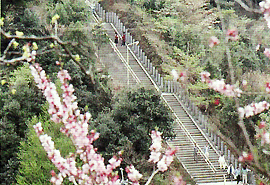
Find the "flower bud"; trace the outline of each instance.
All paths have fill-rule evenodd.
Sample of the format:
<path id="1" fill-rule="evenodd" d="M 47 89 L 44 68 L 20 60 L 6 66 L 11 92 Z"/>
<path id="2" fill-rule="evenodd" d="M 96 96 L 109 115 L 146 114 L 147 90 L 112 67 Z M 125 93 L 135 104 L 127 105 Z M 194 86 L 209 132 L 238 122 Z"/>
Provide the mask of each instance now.
<path id="1" fill-rule="evenodd" d="M 32 46 L 33 50 L 37 50 L 38 48 L 37 43 L 35 42 L 33 42 Z"/>
<path id="2" fill-rule="evenodd" d="M 55 14 L 52 18 L 51 22 L 52 24 L 56 23 L 57 19 L 59 19 L 61 17 L 57 14 Z"/>
<path id="3" fill-rule="evenodd" d="M 15 41 L 12 43 L 14 48 L 15 50 L 19 44 L 19 43 Z"/>
<path id="4" fill-rule="evenodd" d="M 16 32 L 16 36 L 23 36 L 25 34 L 23 32 L 17 31 Z"/>
<path id="5" fill-rule="evenodd" d="M 4 85 L 6 82 L 6 80 L 1 80 L 1 84 Z"/>
<path id="6" fill-rule="evenodd" d="M 4 20 L 3 16 L 0 20 L 0 26 L 3 26 L 4 24 Z"/>

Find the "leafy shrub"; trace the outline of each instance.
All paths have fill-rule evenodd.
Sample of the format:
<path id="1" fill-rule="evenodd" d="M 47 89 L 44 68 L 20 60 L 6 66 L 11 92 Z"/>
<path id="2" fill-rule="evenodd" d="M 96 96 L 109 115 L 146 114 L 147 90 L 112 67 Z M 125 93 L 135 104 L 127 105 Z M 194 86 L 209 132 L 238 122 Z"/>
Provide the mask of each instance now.
<path id="1" fill-rule="evenodd" d="M 25 184 L 41 184 L 39 185 L 48 184 L 52 184 L 48 181 L 51 179 L 51 173 L 50 175 L 51 170 L 57 171 L 56 167 L 52 163 L 47 156 L 47 154 L 43 147 L 40 143 L 39 139 L 34 130 L 33 125 L 39 122 L 42 122 L 42 125 L 45 132 L 52 137 L 55 143 L 55 147 L 60 150 L 62 156 L 66 156 L 69 155 L 69 152 L 75 152 L 75 148 L 73 147 L 72 142 L 68 137 L 59 131 L 61 125 L 57 125 L 49 120 L 50 118 L 48 113 L 46 113 L 44 108 L 44 111 L 42 115 L 38 117 L 34 117 L 28 124 L 28 128 L 27 139 L 21 142 L 20 150 L 18 156 L 20 160 L 19 173 L 16 178 L 18 184 L 24 185 Z M 72 184 L 67 181 L 65 181 L 64 184 Z"/>
<path id="2" fill-rule="evenodd" d="M 16 153 L 18 150 L 19 143 L 21 139 L 25 137 L 25 132 L 27 128 L 26 122 L 33 116 L 38 115 L 41 111 L 41 107 L 43 103 L 43 99 L 41 95 L 37 89 L 33 87 L 33 80 L 30 74 L 30 70 L 27 63 L 13 72 L 10 77 L 10 81 L 3 86 L 5 87 L 1 87 L 0 96 L 0 105 L 2 108 L 0 112 L 1 132 L 0 143 L 1 141 L 1 158 L 0 165 L 4 168 L 1 168 L 1 173 L 0 177 L 1 181 L 7 180 L 6 177 L 14 178 L 15 172 L 7 169 L 15 169 L 18 167 L 13 165 L 17 165 L 16 160 Z M 15 94 L 12 93 L 12 89 L 16 90 Z M 10 181 L 5 183 L 11 183 Z"/>
<path id="3" fill-rule="evenodd" d="M 172 124 L 173 120 L 169 110 L 161 101 L 160 97 L 152 90 L 147 90 L 142 87 L 131 91 L 123 92 L 116 97 L 111 111 L 110 109 L 99 114 L 97 118 L 91 125 L 92 129 L 95 128 L 100 134 L 100 138 L 95 142 L 95 146 L 102 152 L 105 158 L 108 159 L 115 153 L 122 150 L 124 151 L 123 157 L 124 159 L 124 164 L 129 164 L 133 163 L 134 165 L 143 166 L 146 168 L 145 159 L 149 152 L 149 148 L 151 143 L 151 139 L 149 136 L 150 131 L 156 128 L 161 132 L 162 132 L 165 139 L 173 137 Z"/>

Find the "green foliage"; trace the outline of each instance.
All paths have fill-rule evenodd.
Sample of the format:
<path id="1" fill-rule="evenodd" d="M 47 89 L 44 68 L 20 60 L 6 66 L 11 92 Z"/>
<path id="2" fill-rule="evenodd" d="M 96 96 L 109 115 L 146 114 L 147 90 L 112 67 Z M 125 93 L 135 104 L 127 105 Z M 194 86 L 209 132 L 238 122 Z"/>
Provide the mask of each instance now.
<path id="1" fill-rule="evenodd" d="M 143 3 L 143 7 L 148 11 L 151 13 L 155 10 L 159 10 L 163 8 L 164 8 L 165 1 L 164 0 L 160 1 L 154 0 L 149 0 L 151 1 L 146 1 Z"/>
<path id="2" fill-rule="evenodd" d="M 38 117 L 34 117 L 31 121 L 28 122 L 28 128 L 27 139 L 21 143 L 20 150 L 18 155 L 20 160 L 19 173 L 17 176 L 17 183 L 22 185 L 27 184 L 50 184 L 49 179 L 50 181 L 51 175 L 50 173 L 52 169 L 57 173 L 57 169 L 49 159 L 46 152 L 40 143 L 38 136 L 35 132 L 33 127 L 36 123 L 41 122 L 45 133 L 52 137 L 55 144 L 55 148 L 58 149 L 63 157 L 67 156 L 70 152 L 75 153 L 75 148 L 72 144 L 72 142 L 67 136 L 60 132 L 61 125 L 58 125 L 50 121 L 49 115 L 44 110 L 43 115 Z M 67 182 L 63 184 L 72 184 Z"/>
<path id="3" fill-rule="evenodd" d="M 40 36 L 49 35 L 52 31 L 50 26 L 44 20 L 50 23 L 51 17 L 58 13 L 60 16 L 59 22 L 60 24 L 59 35 L 63 41 L 69 41 L 72 43 L 67 46 L 72 53 L 80 55 L 81 62 L 92 74 L 94 81 L 90 81 L 88 77 L 83 74 L 78 66 L 67 57 L 58 54 L 57 49 L 48 48 L 51 42 L 47 41 L 37 41 L 39 51 L 44 50 L 47 52 L 37 55 L 36 62 L 40 64 L 52 80 L 55 81 L 57 72 L 59 71 L 59 66 L 54 65 L 56 61 L 64 62 L 63 68 L 68 70 L 71 74 L 72 79 L 71 83 L 73 83 L 78 101 L 79 107 L 88 107 L 94 118 L 106 106 L 110 107 L 111 97 L 111 91 L 106 87 L 107 82 L 103 80 L 101 86 L 100 78 L 95 71 L 95 50 L 93 39 L 93 35 L 89 34 L 93 28 L 89 21 L 91 13 L 83 0 L 59 1 L 51 0 L 44 2 L 37 1 L 29 7 L 25 9 L 11 6 L 9 10 L 6 14 L 5 25 L 9 25 L 2 28 L 6 31 L 10 31 L 12 35 L 17 31 L 22 31 L 26 36 L 33 35 Z M 41 93 L 35 86 L 27 64 L 18 64 L 6 67 L 1 67 L 1 77 L 7 81 L 8 83 L 0 87 L 0 103 L 1 109 L 0 113 L 1 133 L 0 139 L 1 145 L 1 160 L 0 164 L 1 168 L 0 181 L 11 185 L 17 173 L 18 165 L 17 154 L 19 143 L 25 136 L 27 128 L 26 123 L 30 118 L 40 113 L 44 99 Z M 3 52 L 9 41 L 1 37 L 1 49 Z M 18 41 L 20 45 L 17 49 L 10 49 L 16 52 L 21 52 L 20 47 L 27 43 L 23 41 Z M 16 90 L 16 94 L 12 94 L 12 89 Z M 98 33 L 95 38 L 98 39 Z M 15 69 L 10 75 L 9 73 Z"/>
<path id="4" fill-rule="evenodd" d="M 1 127 L 0 132 L 1 152 L 0 157 L 1 155 L 1 164 L 0 164 L 2 167 L 0 173 L 0 178 L 2 183 L 7 184 L 13 184 L 11 183 L 15 181 L 14 173 L 15 175 L 17 173 L 18 163 L 16 154 L 18 150 L 19 143 L 21 139 L 17 133 L 16 132 L 14 124 L 1 121 L 0 120 L 0 125 Z"/>
<path id="5" fill-rule="evenodd" d="M 7 181 L 6 183 L 9 184 L 11 183 L 6 177 L 10 177 L 11 181 L 15 174 L 14 170 L 8 170 L 16 168 L 16 166 L 10 166 L 13 165 L 17 165 L 16 160 L 16 153 L 18 150 L 19 143 L 25 135 L 26 125 L 27 120 L 31 118 L 32 116 L 37 115 L 41 112 L 41 108 L 43 101 L 41 95 L 37 89 L 33 88 L 33 80 L 30 76 L 30 70 L 27 63 L 25 65 L 19 68 L 12 73 L 11 74 L 8 83 L 4 84 L 0 89 L 0 103 L 1 109 L 0 113 L 1 131 L 0 129 L 1 135 L 0 139 L 1 145 L 1 159 L 0 166 L 2 166 L 1 170 L 1 174 L 0 178 Z M 11 94 L 13 88 L 16 90 L 15 94 Z"/>
<path id="6" fill-rule="evenodd" d="M 50 22 L 52 17 L 56 14 L 57 14 L 60 16 L 59 23 L 63 25 L 69 25 L 72 23 L 80 22 L 84 22 L 85 20 L 89 20 L 89 19 L 91 12 L 88 7 L 84 0 L 62 0 L 58 2 L 51 7 L 53 9 L 49 10 L 50 16 L 51 18 L 48 19 L 48 22 Z"/>
<path id="7" fill-rule="evenodd" d="M 3 17 L 7 15 L 10 8 L 10 7 L 14 6 L 16 7 L 20 7 L 24 8 L 29 0 L 16 0 L 17 1 L 11 0 L 4 0 L 6 1 L 1 1 L 1 17 Z M 30 0 L 31 1 L 33 0 Z"/>
<path id="8" fill-rule="evenodd" d="M 132 162 L 136 164 L 141 163 L 141 159 L 145 158 L 149 153 L 149 149 L 151 142 L 149 135 L 151 131 L 157 128 L 161 132 L 162 132 L 165 139 L 173 137 L 172 124 L 173 120 L 168 109 L 161 101 L 160 97 L 152 90 L 147 90 L 143 88 L 141 88 L 131 91 L 123 92 L 116 97 L 112 109 L 100 114 L 91 126 L 93 128 L 100 132 L 100 138 L 95 142 L 95 146 L 102 152 L 107 159 L 120 150 L 124 150 L 124 163 L 131 164 Z M 140 160 L 137 159 L 138 155 Z"/>
<path id="9" fill-rule="evenodd" d="M 181 26 L 176 28 L 177 31 L 174 36 L 172 43 L 172 45 L 177 47 L 178 48 L 179 48 L 188 54 L 195 54 L 204 50 L 204 46 L 202 45 L 201 44 L 203 39 L 201 34 L 202 34 L 200 30 L 197 26 L 191 25 L 179 25 Z"/>
<path id="10" fill-rule="evenodd" d="M 93 28 L 92 32 L 93 38 L 93 40 L 98 49 L 100 49 L 100 47 L 104 44 L 109 43 L 109 38 L 105 31 L 102 29 L 102 25 L 97 25 Z"/>
<path id="11" fill-rule="evenodd" d="M 24 65 L 17 68 L 18 69 L 10 73 L 11 76 L 9 80 L 10 84 L 15 88 L 21 86 L 28 86 L 33 85 L 33 81 L 34 79 L 31 73 L 31 71 L 29 67 L 29 63 L 24 63 Z"/>

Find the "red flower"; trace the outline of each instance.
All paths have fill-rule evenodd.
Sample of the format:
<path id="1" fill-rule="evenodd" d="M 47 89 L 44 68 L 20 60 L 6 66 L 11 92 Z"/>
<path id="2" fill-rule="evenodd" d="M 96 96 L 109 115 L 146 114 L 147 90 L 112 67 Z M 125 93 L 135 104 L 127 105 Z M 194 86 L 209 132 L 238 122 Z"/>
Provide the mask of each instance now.
<path id="1" fill-rule="evenodd" d="M 216 99 L 214 103 L 215 105 L 219 105 L 220 101 L 220 99 Z"/>
<path id="2" fill-rule="evenodd" d="M 247 157 L 246 156 L 245 160 L 250 161 L 254 160 L 253 159 L 253 156 L 250 152 Z"/>
<path id="3" fill-rule="evenodd" d="M 268 81 L 266 84 L 266 92 L 268 92 L 269 94 L 270 90 L 270 83 Z"/>
<path id="4" fill-rule="evenodd" d="M 261 129 L 265 127 L 266 126 L 266 122 L 262 121 L 261 121 L 259 125 L 259 129 Z"/>

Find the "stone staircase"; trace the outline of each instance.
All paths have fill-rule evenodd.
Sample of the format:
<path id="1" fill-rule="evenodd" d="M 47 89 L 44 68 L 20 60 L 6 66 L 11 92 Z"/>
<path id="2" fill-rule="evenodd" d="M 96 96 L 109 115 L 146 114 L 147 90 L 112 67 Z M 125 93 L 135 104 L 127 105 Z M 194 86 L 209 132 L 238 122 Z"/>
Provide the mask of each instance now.
<path id="1" fill-rule="evenodd" d="M 171 109 L 175 116 L 174 130 L 177 136 L 172 140 L 167 142 L 169 145 L 178 147 L 178 151 L 176 155 L 188 173 L 189 173 L 196 183 L 222 182 L 226 173 L 220 170 L 218 162 L 219 155 L 212 145 L 200 129 L 196 126 L 191 117 L 174 94 L 170 93 L 162 93 L 162 97 L 165 102 Z M 127 83 L 127 46 L 121 46 L 121 40 L 117 46 L 113 43 L 114 39 L 115 31 L 111 24 L 107 23 L 104 23 L 104 28 L 111 40 L 110 43 L 102 47 L 101 51 L 99 51 L 99 58 L 103 65 L 107 69 L 113 80 L 113 83 L 123 87 L 123 86 L 130 87 L 137 85 L 137 83 L 147 88 L 153 88 L 157 87 L 154 83 L 151 77 L 133 55 L 132 53 L 129 53 L 129 65 L 132 70 L 129 71 L 129 83 Z M 194 143 L 195 141 L 200 149 L 198 156 L 198 162 L 194 161 L 193 154 L 193 149 Z M 209 145 L 209 160 L 205 158 L 202 151 L 203 147 Z M 161 91 L 156 88 L 159 92 Z"/>
<path id="2" fill-rule="evenodd" d="M 137 85 L 136 79 L 135 78 L 132 74 L 132 72 L 129 72 L 129 76 L 127 73 L 128 71 L 126 66 L 116 53 L 115 50 L 118 50 L 121 54 L 123 58 L 121 59 L 127 60 L 127 47 L 125 46 L 121 46 L 121 41 L 119 38 L 119 42 L 117 46 L 113 43 L 107 44 L 106 45 L 102 47 L 101 51 L 99 51 L 99 56 L 100 60 L 108 71 L 112 78 L 115 83 L 122 87 L 125 86 L 133 87 L 133 86 Z M 153 85 L 150 80 L 149 78 L 142 69 L 130 52 L 129 53 L 129 62 L 128 60 L 129 65 L 133 72 L 139 80 L 141 85 L 151 88 Z M 114 41 L 115 32 L 114 31 L 109 23 L 105 23 L 103 27 L 107 32 L 108 35 L 112 42 L 113 41 Z M 114 44 L 115 48 L 113 49 L 111 45 Z M 129 85 L 128 82 L 128 75 L 129 77 Z"/>
<path id="3" fill-rule="evenodd" d="M 223 174 L 227 174 L 220 170 L 218 160 L 219 156 L 207 140 L 202 134 L 202 133 L 194 123 L 192 119 L 181 103 L 175 95 L 170 93 L 163 93 L 162 96 L 170 108 L 179 119 L 179 121 L 176 121 L 174 125 L 174 129 L 176 136 L 173 140 L 167 142 L 172 146 L 178 147 L 178 151 L 176 155 L 182 164 L 197 183 L 216 182 L 220 182 L 224 180 Z M 204 157 L 198 151 L 198 162 L 194 161 L 194 145 L 188 138 L 185 132 L 181 129 L 180 124 L 182 124 L 190 134 L 200 148 L 203 150 L 204 146 L 209 146 L 209 160 L 213 165 L 216 171 L 214 172 L 210 167 L 205 161 Z"/>

